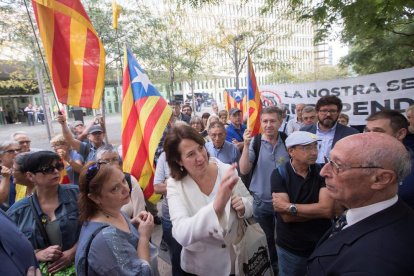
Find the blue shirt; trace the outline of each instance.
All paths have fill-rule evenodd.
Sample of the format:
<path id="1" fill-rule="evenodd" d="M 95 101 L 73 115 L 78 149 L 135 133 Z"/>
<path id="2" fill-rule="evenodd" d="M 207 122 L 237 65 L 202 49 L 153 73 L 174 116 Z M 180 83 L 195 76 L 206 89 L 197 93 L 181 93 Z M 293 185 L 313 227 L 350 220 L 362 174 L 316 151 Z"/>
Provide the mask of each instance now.
<path id="1" fill-rule="evenodd" d="M 59 204 L 55 211 L 56 219 L 59 223 L 60 229 L 62 236 L 62 250 L 64 251 L 70 249 L 78 240 L 81 227 L 79 223 L 79 214 L 77 202 L 79 191 L 78 186 L 66 184 L 67 185 L 59 185 L 58 190 L 58 196 Z M 43 238 L 41 233 L 37 226 L 30 204 L 30 198 L 33 197 L 34 201 L 34 205 L 40 219 L 44 214 L 35 195 L 30 197 L 27 197 L 17 202 L 7 211 L 7 215 L 13 220 L 19 229 L 30 241 L 34 249 L 43 249 L 47 248 L 47 244 Z"/>
<path id="2" fill-rule="evenodd" d="M 228 164 L 237 163 L 240 157 L 240 151 L 231 143 L 227 141 L 224 141 L 223 147 L 219 148 L 215 148 L 213 142 L 206 142 L 205 146 L 210 155 L 210 157 L 214 157 L 218 159 L 224 163 Z"/>
<path id="3" fill-rule="evenodd" d="M 333 141 L 336 129 L 337 123 L 330 129 L 326 131 L 322 131 L 319 127 L 319 121 L 316 125 L 317 129 L 316 134 L 321 140 L 322 141 L 318 141 L 318 157 L 316 163 L 325 164 L 324 157 L 325 156 L 329 157 L 329 154 L 332 148 Z"/>
<path id="4" fill-rule="evenodd" d="M 232 124 L 230 124 L 226 129 L 227 133 L 226 137 L 226 141 L 230 142 L 231 143 L 233 139 L 235 139 L 239 142 L 242 142 L 243 140 L 243 134 L 246 129 L 246 126 L 242 124 L 239 130 Z"/>
<path id="5" fill-rule="evenodd" d="M 26 275 L 27 271 L 30 266 L 38 267 L 37 261 L 31 244 L 23 234 L 19 230 L 10 218 L 0 209 L 0 223 L 1 227 L 0 234 L 0 258 L 1 262 L 0 269 L 0 275 Z"/>
<path id="6" fill-rule="evenodd" d="M 127 220 L 130 233 L 125 232 L 111 225 L 102 229 L 95 237 L 92 241 L 88 255 L 88 275 L 152 275 L 152 270 L 150 264 L 146 261 L 137 257 L 137 247 L 139 239 L 139 235 L 136 228 L 130 223 L 128 219 L 124 216 Z M 94 222 L 90 221 L 83 224 L 76 253 L 75 261 L 76 271 L 79 276 L 85 275 L 85 261 L 86 247 L 92 235 L 98 228 L 107 224 L 99 222 Z M 154 246 L 150 246 L 150 252 L 151 256 L 156 255 Z"/>
<path id="7" fill-rule="evenodd" d="M 154 178 L 154 185 L 158 185 L 159 184 L 164 183 L 167 178 L 170 177 L 170 169 L 166 160 L 166 155 L 163 151 L 159 157 L 156 167 Z M 166 197 L 165 195 L 162 201 L 162 218 L 169 221 L 170 219 L 168 201 Z"/>
<path id="8" fill-rule="evenodd" d="M 10 176 L 9 191 L 7 202 L 0 204 L 1 209 L 5 211 L 7 211 L 7 209 L 15 203 L 16 195 L 16 185 L 15 185 L 13 176 Z M 0 181 L 1 181 L 3 177 L 0 174 Z M 1 170 L 1 166 L 0 168 Z"/>
<path id="9" fill-rule="evenodd" d="M 70 181 L 70 183 L 77 185 L 79 184 L 79 173 L 75 172 L 71 166 L 72 165 L 70 165 L 66 167 L 67 176 L 68 174 Z M 74 161 L 78 161 L 79 159 L 83 164 L 84 162 L 84 158 L 78 153 L 74 150 L 71 150 L 69 154 L 71 159 Z"/>
<path id="10" fill-rule="evenodd" d="M 275 146 L 265 140 L 262 135 L 261 144 L 258 161 L 253 173 L 252 178 L 250 185 L 250 191 L 264 202 L 272 202 L 271 189 L 271 181 L 270 181 L 272 172 L 279 166 L 283 164 L 289 160 L 289 156 L 287 152 L 286 148 L 279 134 L 278 140 Z M 252 164 L 255 159 L 255 155 L 253 147 L 255 141 L 251 140 L 249 148 L 249 160 Z M 257 135 L 256 137 L 253 139 L 257 139 Z"/>
<path id="11" fill-rule="evenodd" d="M 97 149 L 93 143 L 92 144 L 89 140 L 86 142 L 81 142 L 80 144 L 80 148 L 78 153 L 82 156 L 86 163 L 90 161 L 95 161 L 95 157 Z M 105 143 L 101 144 L 104 145 L 105 145 Z"/>

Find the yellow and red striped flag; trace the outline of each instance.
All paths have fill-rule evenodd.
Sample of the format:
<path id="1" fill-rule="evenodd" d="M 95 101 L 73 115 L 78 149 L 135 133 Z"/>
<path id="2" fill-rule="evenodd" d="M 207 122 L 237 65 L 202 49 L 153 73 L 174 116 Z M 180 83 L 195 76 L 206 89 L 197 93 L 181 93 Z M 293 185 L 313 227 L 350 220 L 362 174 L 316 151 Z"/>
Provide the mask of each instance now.
<path id="1" fill-rule="evenodd" d="M 160 199 L 160 195 L 154 193 L 153 184 L 153 180 L 155 171 L 154 164 L 154 159 L 157 148 L 165 129 L 172 114 L 172 111 L 166 101 L 151 83 L 145 72 L 140 66 L 130 50 L 126 48 L 125 53 L 123 83 L 122 114 L 122 142 L 123 164 L 123 171 L 131 174 L 138 179 L 139 183 L 143 190 L 145 198 L 154 204 Z"/>
<path id="2" fill-rule="evenodd" d="M 262 103 L 260 97 L 260 92 L 257 83 L 253 66 L 252 62 L 248 54 L 248 68 L 247 77 L 248 81 L 247 92 L 247 104 L 246 104 L 248 112 L 248 120 L 247 127 L 251 132 L 252 137 L 260 133 L 261 131 L 261 125 L 260 118 L 262 107 Z"/>
<path id="3" fill-rule="evenodd" d="M 237 108 L 241 110 L 242 114 L 242 119 L 245 113 L 246 92 L 248 90 L 244 89 L 225 89 L 224 91 L 224 95 L 225 107 L 228 112 L 231 108 Z"/>
<path id="4" fill-rule="evenodd" d="M 32 0 L 34 10 L 40 34 L 44 47 L 49 69 L 51 73 L 54 86 L 59 102 L 69 105 L 93 108 L 99 108 L 104 88 L 105 66 L 105 52 L 102 44 L 84 8 L 79 0 Z"/>
<path id="5" fill-rule="evenodd" d="M 118 29 L 118 21 L 122 7 L 115 1 L 117 0 L 113 0 L 112 3 L 112 8 L 113 14 L 112 19 L 113 29 Z"/>

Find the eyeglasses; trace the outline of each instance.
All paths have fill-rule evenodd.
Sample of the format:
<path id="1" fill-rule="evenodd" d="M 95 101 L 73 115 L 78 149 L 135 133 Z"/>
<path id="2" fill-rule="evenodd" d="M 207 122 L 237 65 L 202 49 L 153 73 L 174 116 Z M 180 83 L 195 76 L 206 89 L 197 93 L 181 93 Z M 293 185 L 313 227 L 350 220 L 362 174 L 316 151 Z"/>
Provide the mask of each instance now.
<path id="1" fill-rule="evenodd" d="M 108 162 L 104 160 L 101 160 L 96 163 L 88 168 L 86 175 L 86 179 L 88 183 L 95 177 L 100 169 L 101 165 L 104 164 L 108 164 Z"/>
<path id="2" fill-rule="evenodd" d="M 8 149 L 10 150 L 6 150 L 5 153 L 7 153 L 11 154 L 16 153 L 17 154 L 21 152 L 21 149 Z"/>
<path id="3" fill-rule="evenodd" d="M 35 173 L 41 173 L 45 175 L 47 174 L 51 174 L 55 172 L 55 170 L 59 171 L 59 172 L 63 170 L 64 168 L 64 163 L 60 161 L 57 161 L 55 165 L 51 165 L 48 167 L 44 168 L 40 168 L 32 172 Z"/>
<path id="4" fill-rule="evenodd" d="M 330 109 L 332 110 L 322 109 L 324 110 L 319 110 L 319 113 L 324 114 L 330 113 L 331 114 L 337 114 L 338 112 L 338 110 Z"/>
<path id="5" fill-rule="evenodd" d="M 32 142 L 29 140 L 22 140 L 20 141 L 17 142 L 21 145 L 24 144 L 29 144 Z"/>
<path id="6" fill-rule="evenodd" d="M 361 166 L 363 165 L 357 166 L 350 166 L 340 165 L 335 162 L 327 157 L 328 156 L 324 156 L 325 164 L 329 164 L 331 167 L 334 173 L 337 174 L 339 173 L 340 169 L 344 170 L 349 169 L 384 169 L 383 167 L 377 166 Z"/>
<path id="7" fill-rule="evenodd" d="M 298 145 L 294 147 L 302 150 L 303 150 L 307 152 L 314 151 L 318 151 L 319 147 L 318 143 L 313 145 L 309 144 L 310 145 Z"/>

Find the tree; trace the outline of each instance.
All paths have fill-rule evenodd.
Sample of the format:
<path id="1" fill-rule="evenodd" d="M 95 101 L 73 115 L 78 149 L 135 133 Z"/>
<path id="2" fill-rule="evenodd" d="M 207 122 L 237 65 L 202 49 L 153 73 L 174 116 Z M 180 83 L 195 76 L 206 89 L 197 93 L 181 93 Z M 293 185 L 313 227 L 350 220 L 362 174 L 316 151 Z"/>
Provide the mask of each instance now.
<path id="1" fill-rule="evenodd" d="M 351 47 L 350 54 L 343 59 L 343 65 L 351 65 L 356 72 L 361 74 L 372 73 L 405 68 L 414 66 L 414 16 L 414 2 L 410 0 L 357 0 L 351 1 L 335 0 L 311 1 L 289 0 L 289 9 L 292 14 L 297 15 L 300 20 L 312 20 L 318 28 L 315 41 L 323 41 L 333 35 L 338 35 L 340 39 Z M 262 12 L 272 12 L 280 1 L 276 0 L 266 0 Z M 196 6 L 221 2 L 216 0 L 181 0 Z M 338 33 L 338 26 L 343 28 Z"/>

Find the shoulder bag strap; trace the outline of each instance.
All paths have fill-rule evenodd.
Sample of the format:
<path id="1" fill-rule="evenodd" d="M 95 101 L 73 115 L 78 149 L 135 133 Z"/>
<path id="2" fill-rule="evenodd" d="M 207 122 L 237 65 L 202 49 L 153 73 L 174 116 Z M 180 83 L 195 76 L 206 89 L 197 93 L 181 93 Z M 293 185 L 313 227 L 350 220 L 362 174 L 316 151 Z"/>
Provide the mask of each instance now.
<path id="1" fill-rule="evenodd" d="M 109 226 L 110 225 L 105 225 L 101 226 L 97 229 L 94 232 L 89 240 L 85 250 L 85 264 L 85 276 L 89 275 L 88 274 L 88 269 L 89 265 L 88 260 L 88 256 L 92 242 L 93 240 L 100 231 L 105 228 Z"/>
<path id="2" fill-rule="evenodd" d="M 40 219 L 36 209 L 34 205 L 34 198 L 33 200 L 34 195 L 32 194 L 29 198 L 29 200 L 31 208 L 34 218 L 36 222 L 37 227 L 38 227 L 41 234 L 46 244 L 46 248 L 50 246 L 50 242 L 46 231 L 43 224 Z"/>

